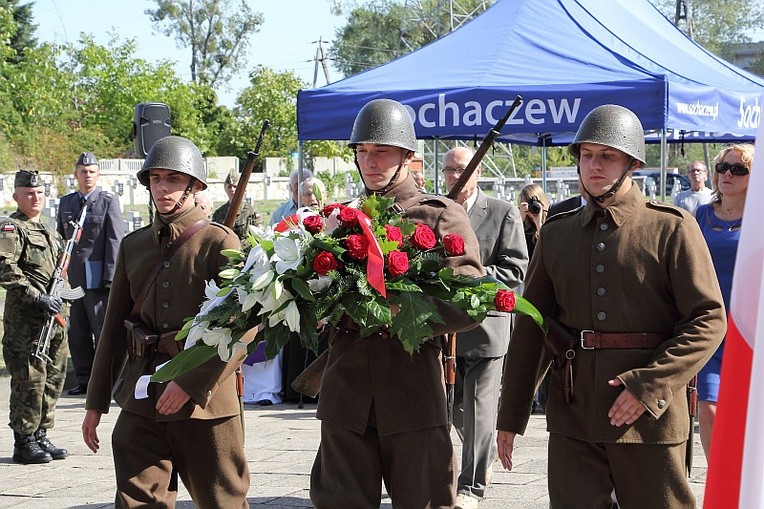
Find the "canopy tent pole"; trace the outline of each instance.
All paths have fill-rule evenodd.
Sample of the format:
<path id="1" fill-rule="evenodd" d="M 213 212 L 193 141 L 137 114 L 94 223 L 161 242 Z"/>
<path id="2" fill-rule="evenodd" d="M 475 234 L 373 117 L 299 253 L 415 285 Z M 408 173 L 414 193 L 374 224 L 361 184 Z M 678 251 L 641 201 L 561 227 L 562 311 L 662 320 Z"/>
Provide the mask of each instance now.
<path id="1" fill-rule="evenodd" d="M 660 159 L 661 157 L 660 185 L 660 191 L 661 201 L 665 202 L 666 185 L 667 163 L 668 156 L 667 143 L 667 130 L 665 127 L 661 129 Z"/>
<path id="2" fill-rule="evenodd" d="M 541 163 L 542 185 L 543 193 L 547 193 L 547 151 L 546 136 L 542 136 L 541 141 L 542 141 L 541 154 Z"/>

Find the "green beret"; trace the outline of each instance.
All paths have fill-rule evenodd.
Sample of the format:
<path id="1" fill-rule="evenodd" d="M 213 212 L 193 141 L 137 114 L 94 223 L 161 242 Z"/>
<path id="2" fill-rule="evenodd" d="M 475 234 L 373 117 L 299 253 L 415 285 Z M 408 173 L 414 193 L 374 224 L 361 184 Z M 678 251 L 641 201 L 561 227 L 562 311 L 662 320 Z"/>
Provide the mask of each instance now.
<path id="1" fill-rule="evenodd" d="M 43 182 L 39 175 L 38 171 L 32 170 L 20 170 L 15 173 L 14 187 L 38 187 L 43 185 Z"/>

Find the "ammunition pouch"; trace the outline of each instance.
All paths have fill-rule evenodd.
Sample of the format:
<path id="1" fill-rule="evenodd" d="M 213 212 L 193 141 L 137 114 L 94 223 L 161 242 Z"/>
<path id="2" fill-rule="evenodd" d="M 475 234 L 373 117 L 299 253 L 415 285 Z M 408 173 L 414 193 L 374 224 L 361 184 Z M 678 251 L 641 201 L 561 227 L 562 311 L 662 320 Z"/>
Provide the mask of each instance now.
<path id="1" fill-rule="evenodd" d="M 184 344 L 180 341 L 176 341 L 175 337 L 178 331 L 172 331 L 161 335 L 151 330 L 140 319 L 125 319 L 124 324 L 127 331 L 128 351 L 130 357 L 141 357 L 145 358 L 152 357 L 158 353 L 162 353 L 167 355 L 173 357 L 183 350 Z"/>

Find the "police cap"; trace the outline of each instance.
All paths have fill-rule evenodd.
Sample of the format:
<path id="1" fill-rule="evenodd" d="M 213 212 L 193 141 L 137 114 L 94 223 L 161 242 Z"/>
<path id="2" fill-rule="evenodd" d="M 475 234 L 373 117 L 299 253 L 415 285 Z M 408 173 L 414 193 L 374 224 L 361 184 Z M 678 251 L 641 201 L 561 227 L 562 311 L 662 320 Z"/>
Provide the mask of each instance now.
<path id="1" fill-rule="evenodd" d="M 237 186 L 240 178 L 240 174 L 237 169 L 233 168 L 235 169 L 231 169 L 227 176 L 226 176 L 224 184 L 227 185 Z"/>

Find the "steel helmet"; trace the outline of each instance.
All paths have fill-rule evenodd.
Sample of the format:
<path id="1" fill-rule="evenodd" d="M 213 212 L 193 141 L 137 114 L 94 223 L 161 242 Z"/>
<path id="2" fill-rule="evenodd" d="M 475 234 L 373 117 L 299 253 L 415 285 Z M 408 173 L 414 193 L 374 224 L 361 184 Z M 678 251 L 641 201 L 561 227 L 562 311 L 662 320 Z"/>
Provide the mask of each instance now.
<path id="1" fill-rule="evenodd" d="M 580 156 L 580 143 L 593 143 L 608 146 L 619 150 L 639 161 L 643 167 L 646 163 L 645 150 L 644 131 L 641 123 L 637 116 L 630 110 L 618 105 L 609 104 L 596 107 L 586 115 L 577 132 L 574 140 L 568 147 L 569 151 L 577 160 Z"/>
<path id="2" fill-rule="evenodd" d="M 156 141 L 149 151 L 141 169 L 137 172 L 137 177 L 142 184 L 148 187 L 149 183 L 149 169 L 168 169 L 189 175 L 201 182 L 204 188 L 207 189 L 206 176 L 206 170 L 203 158 L 200 151 L 193 142 L 185 138 L 177 136 L 167 136 Z"/>
<path id="3" fill-rule="evenodd" d="M 411 117 L 405 107 L 399 102 L 389 99 L 375 99 L 365 104 L 356 116 L 349 142 L 349 147 L 354 148 L 361 143 L 369 143 L 399 147 L 415 152 L 417 148 L 415 129 Z"/>

